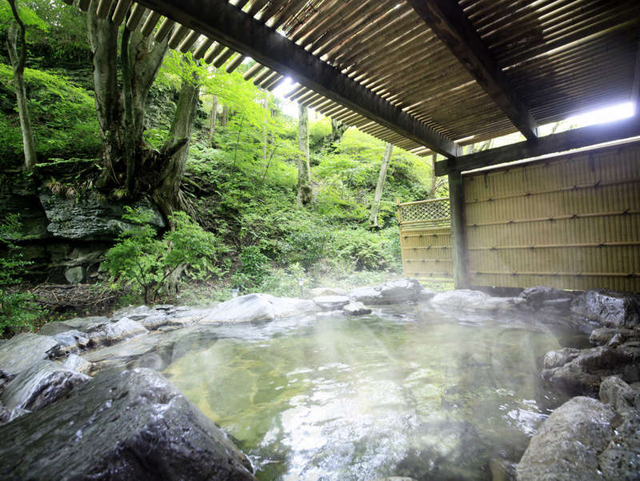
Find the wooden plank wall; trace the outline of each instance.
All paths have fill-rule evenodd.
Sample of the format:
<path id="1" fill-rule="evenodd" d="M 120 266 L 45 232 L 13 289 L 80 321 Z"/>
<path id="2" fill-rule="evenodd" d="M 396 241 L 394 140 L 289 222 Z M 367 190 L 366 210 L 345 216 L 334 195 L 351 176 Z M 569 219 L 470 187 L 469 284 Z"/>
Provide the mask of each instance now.
<path id="1" fill-rule="evenodd" d="M 445 198 L 399 204 L 398 211 L 403 271 L 404 276 L 421 280 L 448 281 L 453 280 L 452 267 L 451 234 L 449 207 L 449 200 Z"/>
<path id="2" fill-rule="evenodd" d="M 636 143 L 562 156 L 512 167 L 465 175 L 464 183 L 467 224 L 469 284 L 476 286 L 529 287 L 537 284 L 569 289 L 605 288 L 610 290 L 640 292 L 640 141 Z"/>

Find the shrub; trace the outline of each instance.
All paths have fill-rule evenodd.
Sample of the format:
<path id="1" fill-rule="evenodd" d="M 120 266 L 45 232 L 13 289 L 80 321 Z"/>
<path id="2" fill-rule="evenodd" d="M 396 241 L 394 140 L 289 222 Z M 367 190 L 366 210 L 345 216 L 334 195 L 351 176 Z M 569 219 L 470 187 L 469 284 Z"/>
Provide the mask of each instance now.
<path id="1" fill-rule="evenodd" d="M 203 278 L 210 274 L 220 274 L 214 263 L 220 251 L 216 236 L 205 231 L 191 220 L 185 213 L 179 212 L 173 215 L 175 230 L 166 233 L 161 238 L 157 238 L 157 233 L 149 223 L 152 213 L 145 210 L 135 211 L 128 207 L 124 219 L 136 225 L 136 228 L 126 231 L 120 236 L 117 244 L 107 252 L 104 266 L 117 281 L 131 285 L 142 293 L 145 303 L 156 300 L 161 289 L 172 285 L 177 291 L 180 274 L 192 278 Z"/>
<path id="2" fill-rule="evenodd" d="M 5 337 L 16 333 L 24 329 L 32 330 L 37 320 L 45 314 L 44 310 L 33 301 L 33 296 L 28 293 L 10 291 L 11 287 L 20 283 L 22 274 L 31 263 L 23 259 L 19 248 L 14 242 L 22 238 L 20 217 L 16 214 L 10 214 L 0 226 L 0 241 L 5 255 L 0 258 L 0 336 Z"/>
<path id="3" fill-rule="evenodd" d="M 260 286 L 269 273 L 269 258 L 261 252 L 260 248 L 254 245 L 245 247 L 241 250 L 240 257 L 240 266 L 234 275 L 233 282 L 234 287 L 246 290 L 251 288 Z"/>

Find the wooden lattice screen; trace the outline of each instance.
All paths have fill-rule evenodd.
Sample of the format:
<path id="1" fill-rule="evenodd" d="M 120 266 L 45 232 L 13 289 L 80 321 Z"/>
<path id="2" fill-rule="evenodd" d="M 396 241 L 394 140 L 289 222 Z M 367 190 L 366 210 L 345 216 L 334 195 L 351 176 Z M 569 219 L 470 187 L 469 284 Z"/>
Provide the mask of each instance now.
<path id="1" fill-rule="evenodd" d="M 621 291 L 640 291 L 640 143 L 566 155 L 526 164 L 463 176 L 467 225 L 468 273 L 470 285 L 483 286 L 526 287 L 536 285 L 546 285 L 569 289 L 604 288 Z"/>
<path id="2" fill-rule="evenodd" d="M 425 280 L 452 280 L 452 274 L 450 211 L 449 198 L 443 198 L 398 204 L 398 214 L 404 276 Z"/>

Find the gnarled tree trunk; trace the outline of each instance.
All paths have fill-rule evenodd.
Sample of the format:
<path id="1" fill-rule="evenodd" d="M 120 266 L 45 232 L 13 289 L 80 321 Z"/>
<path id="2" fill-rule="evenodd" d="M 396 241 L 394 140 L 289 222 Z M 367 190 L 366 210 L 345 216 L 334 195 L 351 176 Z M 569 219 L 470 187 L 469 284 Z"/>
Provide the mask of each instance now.
<path id="1" fill-rule="evenodd" d="M 150 89 L 156 77 L 168 47 L 168 38 L 158 44 L 150 37 L 145 37 L 138 31 L 124 30 L 120 48 L 122 67 L 122 89 L 118 81 L 118 46 L 119 28 L 111 20 L 109 14 L 105 20 L 96 15 L 97 2 L 92 2 L 88 15 L 89 34 L 93 55 L 96 108 L 103 141 L 103 173 L 98 185 L 102 188 L 113 187 L 120 188 L 125 187 L 130 196 L 136 188 L 135 181 L 145 155 L 143 138 L 146 100 Z"/>
<path id="2" fill-rule="evenodd" d="M 331 118 L 331 123 L 332 129 L 331 133 L 326 139 L 326 145 L 328 150 L 332 152 L 337 149 L 337 144 L 342 138 L 349 126 L 340 121 Z"/>
<path id="3" fill-rule="evenodd" d="M 9 27 L 7 38 L 7 45 L 12 66 L 13 72 L 13 81 L 16 93 L 18 112 L 23 143 L 24 157 L 24 168 L 31 171 L 35 166 L 37 160 L 34 137 L 30 118 L 25 84 L 24 79 L 24 71 L 26 60 L 26 28 L 24 23 L 20 17 L 15 4 L 15 0 L 8 0 L 16 23 Z"/>
<path id="4" fill-rule="evenodd" d="M 173 229 L 173 224 L 170 218 L 174 207 L 181 206 L 180 193 L 180 185 L 184 173 L 189 150 L 189 143 L 194 123 L 196 108 L 199 97 L 199 79 L 195 73 L 193 79 L 183 79 L 175 114 L 171 129 L 170 145 L 183 145 L 164 162 L 159 178 L 159 181 L 153 193 L 154 200 L 168 219 Z"/>

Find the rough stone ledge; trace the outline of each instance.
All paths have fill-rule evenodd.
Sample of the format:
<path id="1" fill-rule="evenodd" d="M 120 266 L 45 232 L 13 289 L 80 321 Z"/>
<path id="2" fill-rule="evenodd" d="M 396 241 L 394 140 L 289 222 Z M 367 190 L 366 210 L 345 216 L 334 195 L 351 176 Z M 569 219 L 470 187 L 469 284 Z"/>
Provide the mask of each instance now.
<path id="1" fill-rule="evenodd" d="M 600 400 L 584 397 L 576 397 L 561 406 L 545 421 L 540 430 L 532 439 L 516 470 L 518 481 L 625 481 L 638 480 L 640 471 L 640 392 L 633 389 L 618 377 L 613 376 L 605 378 L 600 387 Z"/>

